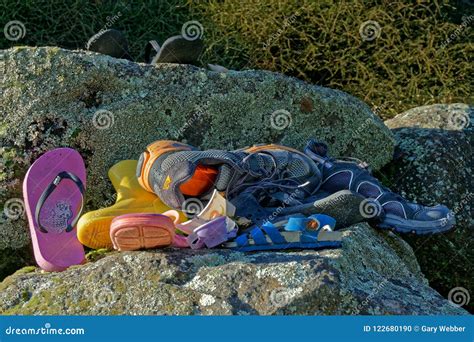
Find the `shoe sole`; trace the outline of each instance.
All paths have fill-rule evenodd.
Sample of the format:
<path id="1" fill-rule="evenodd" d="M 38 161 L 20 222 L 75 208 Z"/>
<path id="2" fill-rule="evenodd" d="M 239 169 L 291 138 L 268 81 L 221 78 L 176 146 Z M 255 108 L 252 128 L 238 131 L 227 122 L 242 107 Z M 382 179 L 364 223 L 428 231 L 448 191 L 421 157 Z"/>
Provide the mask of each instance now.
<path id="1" fill-rule="evenodd" d="M 94 249 L 98 249 L 102 248 L 111 249 L 114 247 L 110 238 L 110 227 L 114 216 L 109 217 L 103 217 L 88 221 L 86 224 L 81 224 L 81 227 L 78 231 L 78 237 L 81 243 L 90 248 Z"/>
<path id="2" fill-rule="evenodd" d="M 289 215 L 299 213 L 307 216 L 315 214 L 325 214 L 332 217 L 336 220 L 336 228 L 338 229 L 352 225 L 360 222 L 367 221 L 367 218 L 363 216 L 360 210 L 361 204 L 366 198 L 359 194 L 349 190 L 341 190 L 322 199 L 314 201 L 315 202 L 288 208 L 283 211 L 284 215 Z"/>
<path id="3" fill-rule="evenodd" d="M 441 233 L 446 232 L 453 229 L 455 224 L 455 217 L 450 217 L 441 219 L 434 221 L 427 221 L 405 220 L 397 216 L 393 215 L 387 214 L 383 221 L 378 225 L 379 228 L 387 230 L 391 230 L 399 233 L 406 234 L 411 233 L 417 235 L 428 235 Z"/>
<path id="4" fill-rule="evenodd" d="M 173 225 L 163 224 L 153 219 L 154 214 L 149 215 L 143 215 L 135 217 L 118 218 L 113 221 L 110 232 L 110 237 L 113 244 L 114 248 L 120 251 L 130 251 L 142 249 L 146 249 L 166 247 L 172 244 L 175 233 Z"/>
<path id="5" fill-rule="evenodd" d="M 202 39 L 190 40 L 180 36 L 176 36 L 167 39 L 163 44 L 160 50 L 157 54 L 152 60 L 151 64 L 162 63 L 192 64 L 196 63 L 203 50 L 204 46 Z"/>
<path id="6" fill-rule="evenodd" d="M 100 211 L 107 211 L 107 213 L 96 214 L 96 212 L 91 212 L 82 216 L 77 225 L 78 228 L 77 233 L 79 241 L 84 245 L 90 248 L 95 249 L 104 248 L 113 249 L 113 244 L 110 237 L 110 230 L 113 219 L 118 216 L 134 213 L 157 214 L 158 212 L 154 207 L 140 208 L 139 207 L 135 208 L 131 207 L 126 209 L 114 209 L 106 208 L 98 210 Z"/>
<path id="7" fill-rule="evenodd" d="M 115 248 L 120 251 L 131 251 L 135 250 L 157 248 L 171 246 L 173 238 L 169 231 L 165 228 L 153 226 L 141 225 L 134 225 L 127 227 L 121 228 L 114 232 L 113 239 Z"/>
<path id="8" fill-rule="evenodd" d="M 294 243 L 280 244 L 260 245 L 256 245 L 236 246 L 232 245 L 232 244 L 225 246 L 230 249 L 243 252 L 251 252 L 273 250 L 287 250 L 314 249 L 337 249 L 342 247 L 342 242 L 318 242 L 316 243 Z"/>

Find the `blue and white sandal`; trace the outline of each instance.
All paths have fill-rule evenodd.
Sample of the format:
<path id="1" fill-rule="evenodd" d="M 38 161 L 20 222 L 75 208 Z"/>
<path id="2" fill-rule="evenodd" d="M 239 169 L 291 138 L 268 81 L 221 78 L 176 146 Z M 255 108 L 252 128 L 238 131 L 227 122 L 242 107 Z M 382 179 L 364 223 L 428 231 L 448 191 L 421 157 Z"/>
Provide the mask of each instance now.
<path id="1" fill-rule="evenodd" d="M 224 247 L 241 251 L 256 251 L 271 250 L 294 249 L 311 249 L 338 248 L 342 246 L 342 233 L 338 231 L 333 231 L 336 222 L 332 217 L 321 214 L 317 214 L 307 217 L 291 217 L 286 220 L 274 223 L 266 222 L 260 227 L 255 227 L 248 232 L 237 237 L 234 241 L 224 244 Z M 284 230 L 279 230 L 280 226 Z"/>

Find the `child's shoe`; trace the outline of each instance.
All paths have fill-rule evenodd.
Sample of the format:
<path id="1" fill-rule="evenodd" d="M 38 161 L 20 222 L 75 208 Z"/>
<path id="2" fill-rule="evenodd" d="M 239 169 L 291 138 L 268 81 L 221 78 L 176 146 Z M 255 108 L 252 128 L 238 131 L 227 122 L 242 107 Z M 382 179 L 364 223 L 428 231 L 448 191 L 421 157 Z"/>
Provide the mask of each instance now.
<path id="1" fill-rule="evenodd" d="M 81 243 L 91 248 L 112 248 L 112 242 L 110 238 L 110 229 L 112 220 L 116 217 L 121 215 L 133 213 L 151 213 L 160 214 L 170 209 L 155 195 L 144 190 L 139 184 L 135 174 L 137 164 L 137 160 L 124 160 L 114 165 L 108 172 L 109 177 L 117 193 L 116 203 L 110 207 L 104 208 L 87 213 L 81 217 L 78 223 L 78 238 Z"/>

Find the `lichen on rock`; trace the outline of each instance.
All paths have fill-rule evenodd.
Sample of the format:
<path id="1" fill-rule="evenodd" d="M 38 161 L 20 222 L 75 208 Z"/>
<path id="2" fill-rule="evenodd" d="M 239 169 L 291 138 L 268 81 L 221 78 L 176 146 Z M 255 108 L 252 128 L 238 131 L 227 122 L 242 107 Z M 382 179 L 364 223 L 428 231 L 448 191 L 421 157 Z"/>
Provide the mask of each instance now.
<path id="1" fill-rule="evenodd" d="M 263 315 L 286 314 L 314 315 L 371 314 L 443 314 L 447 315 L 466 314 L 463 310 L 450 303 L 429 287 L 417 264 L 408 263 L 404 260 L 415 260 L 412 249 L 393 233 L 377 232 L 366 224 L 358 224 L 343 231 L 343 245 L 341 249 L 315 251 L 266 252 L 246 253 L 222 249 L 194 251 L 187 249 L 167 249 L 119 253 L 113 252 L 98 260 L 81 266 L 72 267 L 61 273 L 45 273 L 29 269 L 7 277 L 0 285 L 0 314 L 25 314 L 112 315 L 116 314 L 149 315 L 239 315 L 258 314 Z M 393 244 L 399 245 L 396 250 L 392 249 Z"/>
<path id="2" fill-rule="evenodd" d="M 438 104 L 414 108 L 398 115 L 385 123 L 392 129 L 398 141 L 394 160 L 383 169 L 387 182 L 395 191 L 412 200 L 426 205 L 445 204 L 454 212 L 456 219 L 455 229 L 448 233 L 426 237 L 406 237 L 407 241 L 412 245 L 422 269 L 432 285 L 446 297 L 453 288 L 462 287 L 472 294 L 474 268 L 471 261 L 474 257 L 474 209 L 472 205 L 474 197 L 473 168 L 473 155 L 474 107 L 464 104 Z M 465 307 L 474 310 L 474 296 L 471 295 L 471 300 Z"/>

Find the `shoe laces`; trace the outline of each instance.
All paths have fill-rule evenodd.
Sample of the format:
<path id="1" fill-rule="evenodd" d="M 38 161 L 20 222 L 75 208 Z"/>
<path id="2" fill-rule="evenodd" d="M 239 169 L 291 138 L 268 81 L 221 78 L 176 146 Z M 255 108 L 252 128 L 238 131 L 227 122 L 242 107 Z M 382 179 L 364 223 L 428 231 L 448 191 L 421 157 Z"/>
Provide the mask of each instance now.
<path id="1" fill-rule="evenodd" d="M 313 139 L 308 141 L 307 145 L 304 150 L 305 154 L 315 161 L 319 164 L 322 171 L 326 167 L 331 168 L 333 162 L 349 162 L 353 163 L 362 168 L 366 170 L 372 175 L 372 171 L 368 163 L 358 158 L 352 157 L 343 157 L 335 158 L 327 156 L 327 145 L 323 143 L 318 142 Z"/>
<path id="2" fill-rule="evenodd" d="M 242 160 L 228 185 L 226 192 L 229 198 L 232 198 L 236 193 L 239 194 L 239 191 L 252 192 L 265 189 L 278 190 L 285 192 L 291 192 L 291 190 L 296 190 L 300 188 L 304 188 L 309 182 L 301 184 L 297 181 L 286 176 L 286 169 L 279 167 L 276 157 L 271 153 L 263 151 L 249 153 Z M 263 154 L 271 158 L 272 164 L 270 168 L 260 167 L 256 169 L 253 167 L 251 161 L 255 156 Z"/>

